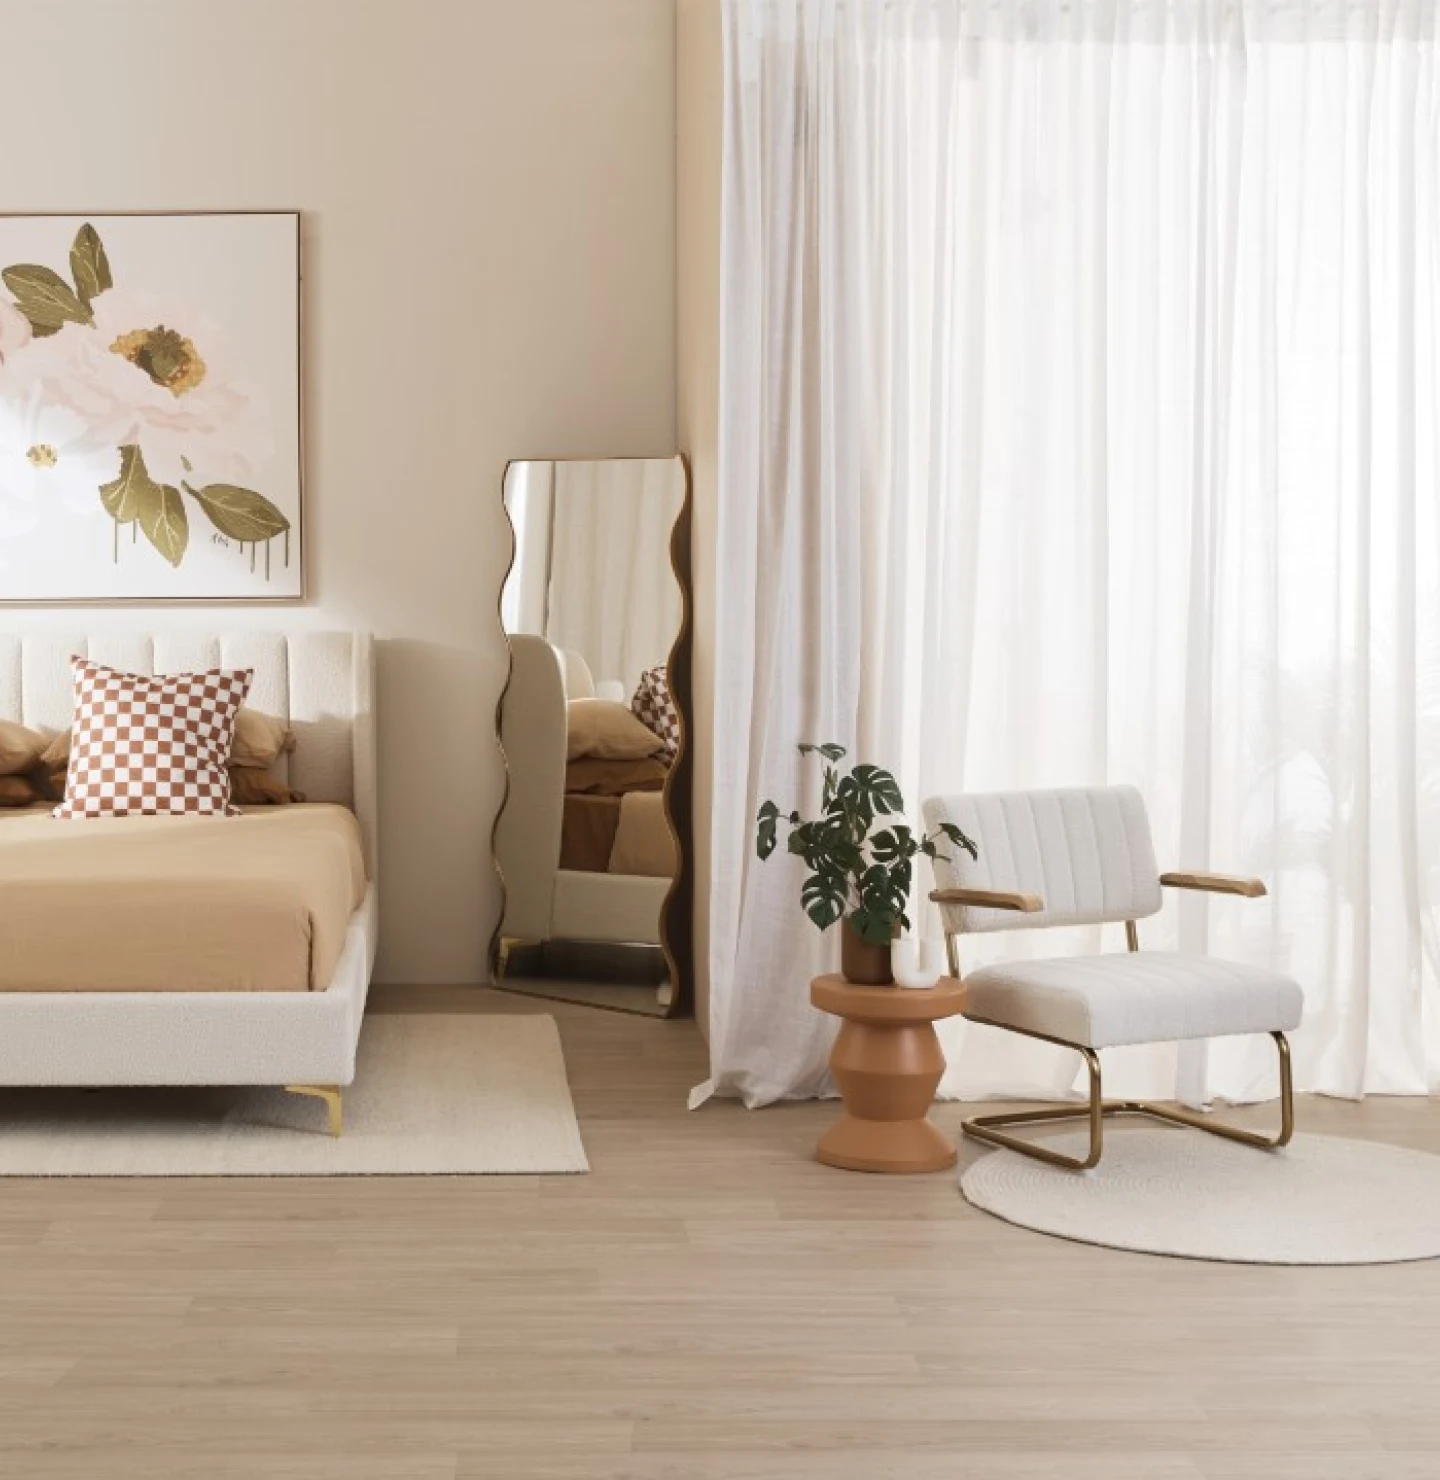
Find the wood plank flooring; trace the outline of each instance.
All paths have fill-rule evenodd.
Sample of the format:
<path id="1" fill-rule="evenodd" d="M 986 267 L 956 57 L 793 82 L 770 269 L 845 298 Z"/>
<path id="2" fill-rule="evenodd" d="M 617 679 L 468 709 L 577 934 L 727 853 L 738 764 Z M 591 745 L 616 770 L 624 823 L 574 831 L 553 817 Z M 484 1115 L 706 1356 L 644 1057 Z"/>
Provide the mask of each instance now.
<path id="1" fill-rule="evenodd" d="M 1053 1476 L 1073 1480 L 1433 1480 L 1440 1475 L 1440 1263 L 1352 1270 L 1259 1269 L 1134 1256 L 1045 1238 L 987 1218 L 961 1201 L 950 1173 L 904 1180 L 861 1177 L 816 1166 L 808 1151 L 835 1107 L 802 1103 L 753 1114 L 726 1103 L 687 1113 L 684 1094 L 705 1069 L 695 1027 L 480 992 L 389 990 L 377 1010 L 553 1011 L 560 1022 L 593 1174 L 576 1178 L 0 1182 L 0 1476 L 10 1480 L 661 1480 L 1000 1480 Z M 1300 1126 L 1440 1150 L 1440 1104 L 1375 1100 L 1362 1105 L 1302 1100 Z M 949 1129 L 961 1111 L 936 1110 Z"/>

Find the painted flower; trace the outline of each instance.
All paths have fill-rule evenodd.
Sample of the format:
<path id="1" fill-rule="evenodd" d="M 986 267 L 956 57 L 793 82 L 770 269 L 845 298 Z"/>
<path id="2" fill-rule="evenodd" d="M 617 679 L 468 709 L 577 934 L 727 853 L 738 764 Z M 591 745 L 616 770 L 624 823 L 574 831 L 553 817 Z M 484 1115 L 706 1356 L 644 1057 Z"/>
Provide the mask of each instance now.
<path id="1" fill-rule="evenodd" d="M 10 299 L 0 294 L 0 367 L 32 341 L 33 333 L 29 320 Z"/>
<path id="2" fill-rule="evenodd" d="M 204 482 L 245 483 L 267 454 L 265 420 L 251 400 L 227 378 L 219 339 L 211 325 L 177 305 L 164 304 L 152 297 L 112 289 L 93 299 L 91 324 L 65 323 L 57 332 L 32 342 L 26 352 L 0 369 L 0 388 L 7 395 L 39 393 L 41 403 L 65 408 L 84 420 L 94 439 L 115 448 L 138 444 L 151 478 L 173 486 L 197 477 Z"/>
<path id="3" fill-rule="evenodd" d="M 98 489 L 116 476 L 120 462 L 118 449 L 95 431 L 84 417 L 71 408 L 46 400 L 35 386 L 23 402 L 0 397 L 0 540 L 30 533 L 48 511 L 61 506 L 70 514 L 105 517 Z"/>

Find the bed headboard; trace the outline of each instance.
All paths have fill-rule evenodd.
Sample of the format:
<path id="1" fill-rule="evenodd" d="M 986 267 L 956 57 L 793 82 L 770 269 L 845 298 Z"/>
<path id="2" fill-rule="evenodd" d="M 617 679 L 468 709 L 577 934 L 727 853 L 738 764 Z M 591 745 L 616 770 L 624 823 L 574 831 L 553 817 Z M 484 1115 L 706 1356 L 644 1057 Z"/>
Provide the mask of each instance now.
<path id="1" fill-rule="evenodd" d="M 373 879 L 377 862 L 377 805 L 373 643 L 369 634 L 244 632 L 227 635 L 191 630 L 164 633 L 122 632 L 79 634 L 48 630 L 0 631 L 0 716 L 48 732 L 68 728 L 73 711 L 69 658 L 76 654 L 131 673 L 160 674 L 216 668 L 253 668 L 255 677 L 247 704 L 265 713 L 288 719 L 298 739 L 289 761 L 289 782 L 313 801 L 338 802 L 353 808 L 361 825 L 369 870 Z"/>

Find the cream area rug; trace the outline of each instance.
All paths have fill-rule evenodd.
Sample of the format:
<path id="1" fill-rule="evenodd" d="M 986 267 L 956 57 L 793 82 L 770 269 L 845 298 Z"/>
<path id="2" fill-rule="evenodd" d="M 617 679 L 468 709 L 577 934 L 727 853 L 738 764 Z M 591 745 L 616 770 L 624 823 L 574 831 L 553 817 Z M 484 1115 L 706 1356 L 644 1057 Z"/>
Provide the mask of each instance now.
<path id="1" fill-rule="evenodd" d="M 1440 1157 L 1377 1143 L 1322 1136 L 1298 1136 L 1283 1151 L 1262 1151 L 1182 1128 L 1109 1122 L 1101 1164 L 1086 1173 L 1069 1172 L 1002 1149 L 982 1154 L 961 1172 L 960 1187 L 968 1202 L 1013 1224 L 1069 1239 L 1130 1250 L 1225 1262 L 1296 1265 L 1344 1265 L 1404 1262 L 1440 1256 Z M 1069 1133 L 1044 1140 L 1047 1146 L 1082 1154 L 1086 1135 Z"/>
<path id="2" fill-rule="evenodd" d="M 588 1170 L 554 1018 L 542 1015 L 375 1014 L 366 1019 L 359 1044 L 356 1081 L 344 1091 L 344 1135 L 329 1137 L 325 1104 L 273 1089 L 0 1090 L 0 1176 L 169 1177 L 579 1173 Z"/>

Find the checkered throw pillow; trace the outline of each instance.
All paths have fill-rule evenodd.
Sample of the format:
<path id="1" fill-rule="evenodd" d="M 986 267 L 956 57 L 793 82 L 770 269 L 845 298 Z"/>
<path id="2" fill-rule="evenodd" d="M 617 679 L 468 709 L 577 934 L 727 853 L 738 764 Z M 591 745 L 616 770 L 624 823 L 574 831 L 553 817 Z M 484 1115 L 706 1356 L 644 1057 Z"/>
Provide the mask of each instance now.
<path id="1" fill-rule="evenodd" d="M 681 732 L 680 716 L 669 687 L 667 666 L 660 665 L 647 670 L 642 674 L 631 702 L 632 712 L 654 733 L 664 742 L 663 758 L 672 763 L 678 754 Z"/>
<path id="2" fill-rule="evenodd" d="M 232 814 L 228 765 L 237 713 L 251 686 L 253 669 L 148 677 L 119 672 L 77 657 L 71 660 L 75 700 L 70 760 L 63 802 L 53 811 L 56 818 L 89 818 L 133 815 Z"/>

